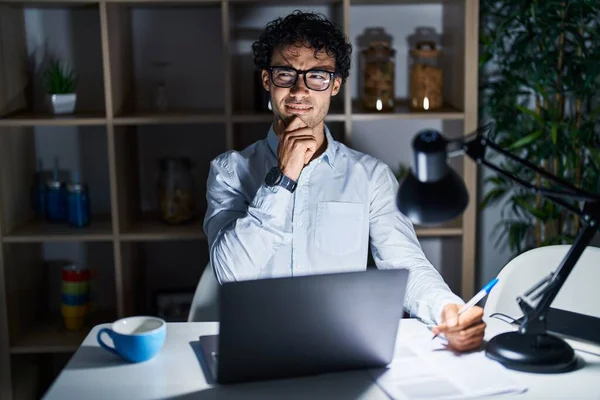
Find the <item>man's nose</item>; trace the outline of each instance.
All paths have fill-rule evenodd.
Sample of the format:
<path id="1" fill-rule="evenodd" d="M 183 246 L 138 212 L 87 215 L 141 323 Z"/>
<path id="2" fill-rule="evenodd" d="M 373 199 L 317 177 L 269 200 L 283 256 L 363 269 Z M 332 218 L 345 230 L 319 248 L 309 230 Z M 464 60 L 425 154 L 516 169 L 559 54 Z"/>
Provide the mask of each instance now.
<path id="1" fill-rule="evenodd" d="M 304 80 L 304 76 L 302 75 L 298 75 L 296 82 L 294 86 L 290 88 L 290 94 L 295 97 L 305 97 L 309 95 L 309 90 L 306 86 Z"/>

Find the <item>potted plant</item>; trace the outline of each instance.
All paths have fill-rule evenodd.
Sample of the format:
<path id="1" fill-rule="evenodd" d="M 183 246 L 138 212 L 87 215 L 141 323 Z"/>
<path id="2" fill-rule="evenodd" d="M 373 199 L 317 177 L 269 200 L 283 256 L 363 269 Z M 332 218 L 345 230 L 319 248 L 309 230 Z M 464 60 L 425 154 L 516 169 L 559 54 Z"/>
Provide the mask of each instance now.
<path id="1" fill-rule="evenodd" d="M 77 78 L 73 71 L 56 59 L 51 59 L 44 71 L 43 80 L 44 87 L 49 97 L 49 104 L 54 114 L 69 114 L 74 112 L 77 99 L 77 95 L 75 91 L 77 84 Z"/>
<path id="2" fill-rule="evenodd" d="M 593 1 L 540 0 L 536 1 L 508 0 L 483 0 L 481 4 L 480 41 L 481 121 L 494 121 L 495 129 L 491 139 L 515 154 L 582 189 L 596 193 L 600 192 L 600 62 L 600 3 Z M 495 227 L 495 233 L 499 233 L 499 243 L 506 243 L 513 254 L 517 255 L 531 248 L 554 244 L 571 244 L 582 223 L 578 217 L 542 197 L 516 185 L 498 173 L 486 179 L 487 189 L 481 208 L 497 203 L 502 207 L 501 219 Z M 499 156 L 498 162 L 528 183 L 551 187 L 551 183 L 529 169 Z"/>

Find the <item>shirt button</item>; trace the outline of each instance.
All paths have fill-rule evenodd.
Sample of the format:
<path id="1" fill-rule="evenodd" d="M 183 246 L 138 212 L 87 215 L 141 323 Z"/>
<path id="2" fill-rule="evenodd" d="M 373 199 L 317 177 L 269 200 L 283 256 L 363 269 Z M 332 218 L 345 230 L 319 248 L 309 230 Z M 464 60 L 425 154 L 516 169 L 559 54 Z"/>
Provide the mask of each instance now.
<path id="1" fill-rule="evenodd" d="M 298 221 L 297 224 L 297 226 L 301 227 L 303 225 L 302 222 L 303 221 Z"/>

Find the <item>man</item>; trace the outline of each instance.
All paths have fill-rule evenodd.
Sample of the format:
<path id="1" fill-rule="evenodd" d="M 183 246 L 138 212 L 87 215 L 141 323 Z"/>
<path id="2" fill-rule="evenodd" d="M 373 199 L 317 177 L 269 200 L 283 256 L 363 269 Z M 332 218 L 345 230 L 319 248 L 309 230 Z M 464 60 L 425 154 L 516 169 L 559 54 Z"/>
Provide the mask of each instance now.
<path id="1" fill-rule="evenodd" d="M 394 206 L 398 183 L 389 167 L 373 157 L 353 150 L 334 140 L 324 122 L 332 97 L 339 93 L 342 84 L 349 75 L 351 47 L 341 31 L 323 17 L 315 14 L 295 12 L 285 18 L 272 21 L 253 47 L 255 63 L 261 74 L 263 87 L 270 95 L 274 121 L 265 139 L 257 142 L 240 152 L 230 151 L 212 160 L 207 189 L 208 207 L 204 224 L 209 243 L 211 263 L 219 282 L 362 270 L 366 269 L 369 238 L 377 268 L 406 268 L 410 271 L 405 300 L 405 309 L 425 322 L 439 324 L 432 331 L 446 335 L 450 347 L 460 352 L 480 347 L 485 328 L 480 307 L 476 307 L 457 318 L 457 313 L 464 302 L 453 293 L 423 254 L 411 222 Z"/>

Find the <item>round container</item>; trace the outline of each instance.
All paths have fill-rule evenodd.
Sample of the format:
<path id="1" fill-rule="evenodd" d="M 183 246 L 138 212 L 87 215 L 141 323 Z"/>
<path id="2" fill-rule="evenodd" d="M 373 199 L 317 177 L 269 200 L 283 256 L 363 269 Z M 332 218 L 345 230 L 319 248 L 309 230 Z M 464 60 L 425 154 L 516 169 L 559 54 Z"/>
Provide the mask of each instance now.
<path id="1" fill-rule="evenodd" d="M 89 279 L 90 281 L 90 269 L 78 267 L 72 263 L 63 267 L 61 272 L 62 276 L 61 311 L 63 317 L 64 325 L 67 330 L 81 330 L 85 325 L 87 316 L 89 312 L 90 303 Z"/>
<path id="2" fill-rule="evenodd" d="M 74 306 L 62 304 L 61 307 L 61 311 L 63 318 L 64 325 L 67 330 L 81 330 L 85 325 L 89 311 L 89 303 L 87 304 Z"/>
<path id="3" fill-rule="evenodd" d="M 390 42 L 384 40 L 372 41 L 366 49 L 362 51 L 363 64 L 362 105 L 365 110 L 382 112 L 393 111 L 395 104 L 395 50 L 391 47 Z"/>
<path id="4" fill-rule="evenodd" d="M 89 295 L 88 293 L 78 294 L 72 294 L 64 293 L 64 291 L 61 295 L 62 303 L 63 305 L 72 306 L 76 306 L 85 305 L 90 302 L 89 301 Z"/>
<path id="5" fill-rule="evenodd" d="M 426 111 L 435 110 L 441 108 L 443 104 L 442 90 L 443 88 L 443 81 L 442 70 L 440 66 L 440 50 L 433 41 L 421 41 L 417 43 L 416 48 L 410 51 L 411 58 L 410 75 L 410 107 L 415 110 Z"/>
<path id="6" fill-rule="evenodd" d="M 187 158 L 164 158 L 159 161 L 160 172 L 158 183 L 159 202 L 161 219 L 165 222 L 172 224 L 179 224 L 190 221 L 195 217 L 196 207 L 193 193 L 195 186 L 191 172 L 192 168 L 192 162 Z"/>
<path id="7" fill-rule="evenodd" d="M 62 293 L 65 294 L 77 295 L 78 294 L 85 294 L 89 292 L 89 281 L 80 281 L 72 282 L 63 280 L 62 285 Z"/>
<path id="8" fill-rule="evenodd" d="M 89 281 L 90 277 L 90 273 L 89 269 L 83 268 L 78 267 L 72 264 L 69 264 L 62 268 L 62 280 L 68 282 L 76 282 Z"/>

